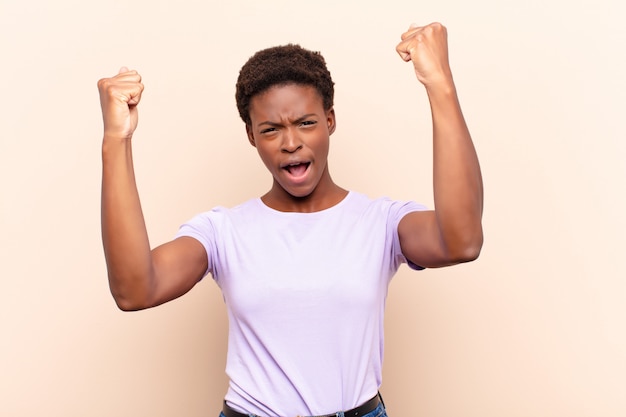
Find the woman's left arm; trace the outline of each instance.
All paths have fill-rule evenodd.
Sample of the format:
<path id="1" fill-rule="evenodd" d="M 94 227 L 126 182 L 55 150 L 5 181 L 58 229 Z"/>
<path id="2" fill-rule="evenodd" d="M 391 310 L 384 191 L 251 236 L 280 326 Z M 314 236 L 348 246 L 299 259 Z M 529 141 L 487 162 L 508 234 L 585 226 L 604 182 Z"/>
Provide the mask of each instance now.
<path id="1" fill-rule="evenodd" d="M 401 220 L 398 229 L 403 254 L 415 264 L 425 267 L 440 267 L 474 260 L 478 257 L 483 243 L 482 223 L 483 199 L 483 188 L 480 167 L 475 149 L 461 110 L 448 59 L 447 29 L 437 22 L 422 27 L 412 26 L 402 36 L 402 40 L 396 49 L 403 60 L 413 63 L 417 78 L 425 86 L 431 107 L 433 130 L 433 161 L 434 211 L 414 212 L 407 215 Z"/>

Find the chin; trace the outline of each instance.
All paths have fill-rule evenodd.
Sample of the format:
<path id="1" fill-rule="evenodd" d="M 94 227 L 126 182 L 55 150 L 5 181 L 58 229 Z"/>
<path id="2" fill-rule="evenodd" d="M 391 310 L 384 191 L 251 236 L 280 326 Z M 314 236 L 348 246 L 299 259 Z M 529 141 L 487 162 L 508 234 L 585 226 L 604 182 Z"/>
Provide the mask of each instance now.
<path id="1" fill-rule="evenodd" d="M 311 189 L 310 191 L 290 192 L 288 191 L 287 193 L 294 198 L 299 199 L 304 199 L 308 197 L 312 194 L 313 191 Z"/>
<path id="2" fill-rule="evenodd" d="M 314 191 L 316 189 L 307 187 L 305 189 L 304 187 L 292 188 L 293 187 L 288 188 L 282 187 L 285 193 L 292 197 L 297 199 L 301 199 L 309 197 Z"/>

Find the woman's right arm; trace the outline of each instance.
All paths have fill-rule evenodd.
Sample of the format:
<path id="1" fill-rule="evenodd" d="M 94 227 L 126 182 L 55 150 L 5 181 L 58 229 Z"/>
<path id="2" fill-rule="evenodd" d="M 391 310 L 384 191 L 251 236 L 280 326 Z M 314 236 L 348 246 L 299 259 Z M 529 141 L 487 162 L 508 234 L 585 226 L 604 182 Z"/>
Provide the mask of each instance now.
<path id="1" fill-rule="evenodd" d="M 207 269 L 207 256 L 203 247 L 196 239 L 185 237 L 179 238 L 151 250 L 136 184 L 132 159 L 132 137 L 137 125 L 138 116 L 137 109 L 143 89 L 140 75 L 123 67 L 115 77 L 101 79 L 98 83 L 104 126 L 104 134 L 102 148 L 102 204 L 101 209 L 102 235 L 110 288 L 117 305 L 123 310 L 135 310 L 153 307 L 178 297 L 191 289 Z"/>

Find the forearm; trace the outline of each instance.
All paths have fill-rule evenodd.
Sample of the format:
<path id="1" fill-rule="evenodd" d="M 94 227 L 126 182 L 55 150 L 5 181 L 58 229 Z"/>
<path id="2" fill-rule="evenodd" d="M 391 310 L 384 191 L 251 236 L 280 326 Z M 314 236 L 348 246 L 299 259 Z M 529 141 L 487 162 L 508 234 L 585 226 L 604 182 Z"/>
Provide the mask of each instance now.
<path id="1" fill-rule="evenodd" d="M 149 241 L 136 185 L 134 173 L 130 140 L 110 140 L 106 138 L 103 142 L 102 155 L 103 168 L 101 214 L 103 243 L 108 271 L 110 289 L 119 307 L 124 310 L 140 308 L 146 305 L 152 291 L 153 279 L 153 268 Z"/>
<path id="2" fill-rule="evenodd" d="M 476 152 L 462 113 L 452 78 L 448 76 L 446 80 L 434 85 L 426 86 L 431 107 L 433 124 L 433 174 L 435 211 L 443 245 L 452 258 L 471 260 L 477 257 L 481 247 L 483 238 L 481 222 L 483 206 L 483 190 L 481 172 Z"/>

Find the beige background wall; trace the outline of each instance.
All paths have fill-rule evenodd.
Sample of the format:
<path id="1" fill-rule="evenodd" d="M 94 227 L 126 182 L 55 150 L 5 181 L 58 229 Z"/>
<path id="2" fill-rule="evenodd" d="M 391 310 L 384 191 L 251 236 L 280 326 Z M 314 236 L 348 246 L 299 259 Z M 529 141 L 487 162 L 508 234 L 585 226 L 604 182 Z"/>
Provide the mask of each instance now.
<path id="1" fill-rule="evenodd" d="M 232 205 L 266 191 L 271 181 L 246 139 L 234 105 L 234 83 L 240 66 L 257 49 L 291 41 L 324 52 L 336 82 L 337 133 L 333 136 L 331 170 L 339 184 L 370 194 L 412 199 L 431 204 L 430 131 L 427 99 L 409 67 L 393 51 L 400 35 L 411 22 L 442 21 L 449 29 L 451 60 L 465 113 L 479 152 L 486 186 L 485 247 L 477 263 L 414 274 L 404 267 L 393 281 L 388 304 L 384 393 L 391 416 L 569 416 L 626 416 L 626 268 L 623 261 L 626 238 L 625 32 L 623 6 L 617 0 L 577 1 L 330 1 L 156 1 L 0 0 L 0 376 L 0 416 L 217 416 L 225 388 L 226 315 L 218 289 L 209 278 L 180 300 L 150 311 L 121 313 L 109 295 L 99 233 L 100 117 L 96 81 L 126 65 L 141 71 L 146 84 L 135 143 L 136 170 L 152 244 L 170 239 L 182 221 L 217 204 Z"/>

